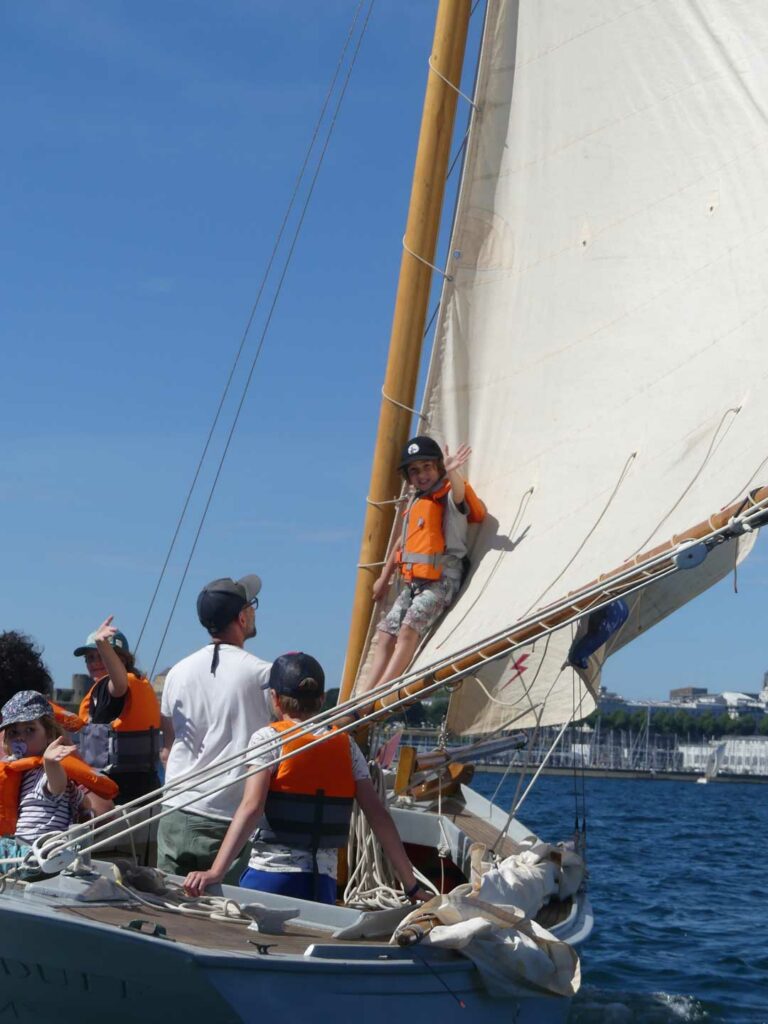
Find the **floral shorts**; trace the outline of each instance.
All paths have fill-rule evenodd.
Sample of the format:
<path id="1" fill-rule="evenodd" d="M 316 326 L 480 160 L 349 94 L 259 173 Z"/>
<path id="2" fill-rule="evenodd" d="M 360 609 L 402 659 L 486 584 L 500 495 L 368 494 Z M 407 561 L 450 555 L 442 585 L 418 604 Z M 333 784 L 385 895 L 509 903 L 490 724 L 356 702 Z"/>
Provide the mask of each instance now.
<path id="1" fill-rule="evenodd" d="M 406 583 L 391 608 L 382 618 L 378 624 L 378 629 L 391 635 L 396 636 L 403 625 L 409 626 L 423 638 L 441 615 L 452 604 L 460 585 L 460 580 L 445 576 L 433 582 L 418 584 L 412 587 Z"/>

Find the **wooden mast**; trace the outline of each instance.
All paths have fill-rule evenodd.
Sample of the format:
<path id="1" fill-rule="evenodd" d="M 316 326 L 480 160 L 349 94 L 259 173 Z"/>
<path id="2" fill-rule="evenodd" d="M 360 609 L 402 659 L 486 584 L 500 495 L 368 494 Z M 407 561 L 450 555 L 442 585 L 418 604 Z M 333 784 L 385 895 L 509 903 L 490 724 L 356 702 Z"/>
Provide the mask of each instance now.
<path id="1" fill-rule="evenodd" d="M 359 563 L 368 567 L 384 561 L 395 509 L 389 502 L 400 493 L 400 479 L 397 467 L 402 448 L 408 438 L 414 401 L 432 276 L 430 264 L 434 263 L 453 129 L 472 0 L 440 0 L 437 15 L 404 242 L 411 251 L 403 250 L 382 399 Z M 358 568 L 340 701 L 349 698 L 355 680 L 372 612 L 371 587 L 378 574 L 379 568 Z"/>

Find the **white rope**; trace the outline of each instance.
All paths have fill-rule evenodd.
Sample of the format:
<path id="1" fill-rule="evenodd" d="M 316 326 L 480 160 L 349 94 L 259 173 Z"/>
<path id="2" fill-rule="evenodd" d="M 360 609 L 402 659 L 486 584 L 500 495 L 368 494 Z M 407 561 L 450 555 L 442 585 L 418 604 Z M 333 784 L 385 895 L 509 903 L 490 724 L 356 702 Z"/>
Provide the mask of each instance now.
<path id="1" fill-rule="evenodd" d="M 408 902 L 397 877 L 359 805 L 355 801 L 352 815 L 347 849 L 348 877 L 344 892 L 344 903 L 348 906 L 359 906 L 371 909 L 384 909 L 401 906 Z M 386 804 L 386 790 L 382 770 L 374 761 L 369 766 L 372 783 L 381 801 Z"/>
<path id="2" fill-rule="evenodd" d="M 181 915 L 247 925 L 253 922 L 255 916 L 230 897 L 212 896 L 188 897 L 182 888 L 163 879 L 166 891 L 179 902 L 174 902 L 163 894 L 153 898 L 151 894 L 141 893 L 124 880 L 118 865 L 112 863 L 112 882 L 126 893 L 129 898 L 154 910 L 161 910 Z M 148 869 L 153 872 L 157 869 Z"/>
<path id="3" fill-rule="evenodd" d="M 406 494 L 393 499 L 388 499 L 379 501 L 375 501 L 368 496 L 366 498 L 366 503 L 378 508 L 389 505 L 397 505 L 408 499 Z M 378 564 L 385 564 L 383 563 L 375 563 Z"/>
<path id="4" fill-rule="evenodd" d="M 387 394 L 382 386 L 381 391 L 382 397 L 391 404 L 428 423 L 429 421 L 429 416 L 407 405 L 396 400 Z M 405 241 L 403 238 L 403 246 L 413 255 L 418 259 L 422 259 L 405 246 Z M 434 267 L 432 269 L 439 269 Z M 426 262 L 424 259 L 422 262 Z"/>
<path id="5" fill-rule="evenodd" d="M 403 235 L 402 244 L 403 248 L 414 258 L 434 271 L 442 276 L 446 281 L 451 282 L 453 281 L 453 277 L 444 270 L 438 267 L 417 253 L 408 246 Z"/>
<path id="6" fill-rule="evenodd" d="M 741 411 L 742 407 L 738 406 L 727 409 L 723 414 L 713 434 L 708 448 L 700 465 L 692 477 L 685 486 L 672 506 L 661 518 L 645 540 L 640 543 L 633 554 L 637 553 L 647 546 L 664 524 L 679 506 L 704 471 L 715 452 L 736 421 L 737 417 Z M 721 430 L 729 416 L 733 417 L 721 435 Z"/>
<path id="7" fill-rule="evenodd" d="M 633 451 L 626 459 L 618 479 L 603 508 L 595 521 L 589 529 L 569 560 L 565 564 L 561 570 L 532 603 L 527 610 L 528 613 L 537 605 L 559 580 L 563 577 L 591 539 L 613 503 L 637 456 L 637 451 Z"/>
<path id="8" fill-rule="evenodd" d="M 430 56 L 428 63 L 431 71 L 470 105 L 475 113 L 479 112 L 480 108 L 469 96 L 464 93 L 435 67 L 432 56 Z"/>

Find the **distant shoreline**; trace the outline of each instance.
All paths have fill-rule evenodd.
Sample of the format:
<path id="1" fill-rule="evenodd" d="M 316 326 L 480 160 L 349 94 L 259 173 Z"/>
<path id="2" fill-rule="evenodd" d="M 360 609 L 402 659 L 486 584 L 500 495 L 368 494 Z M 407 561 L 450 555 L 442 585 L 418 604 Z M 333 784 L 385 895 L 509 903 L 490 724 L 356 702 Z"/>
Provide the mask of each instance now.
<path id="1" fill-rule="evenodd" d="M 578 766 L 544 768 L 539 774 L 553 776 L 562 775 L 571 777 L 575 774 L 591 778 L 618 778 L 645 781 L 677 781 L 694 783 L 703 776 L 698 772 L 676 772 L 650 771 L 635 769 L 612 769 L 582 768 Z M 723 773 L 711 779 L 707 783 L 739 783 L 762 784 L 768 783 L 768 775 Z M 521 766 L 510 767 L 503 765 L 475 763 L 475 770 L 497 774 L 505 773 L 520 774 Z M 528 771 L 535 766 L 529 766 Z"/>

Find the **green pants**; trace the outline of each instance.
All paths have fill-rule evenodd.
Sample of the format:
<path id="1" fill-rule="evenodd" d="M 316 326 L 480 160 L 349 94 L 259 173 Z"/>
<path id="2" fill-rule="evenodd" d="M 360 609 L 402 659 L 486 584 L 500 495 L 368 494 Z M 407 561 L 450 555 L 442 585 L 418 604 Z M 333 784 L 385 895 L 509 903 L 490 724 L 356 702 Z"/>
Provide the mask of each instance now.
<path id="1" fill-rule="evenodd" d="M 180 810 L 175 810 L 160 819 L 158 826 L 158 868 L 167 873 L 185 876 L 191 871 L 206 870 L 211 867 L 229 826 L 228 822 Z M 236 885 L 241 875 L 248 865 L 250 846 L 246 843 L 235 862 L 222 881 Z"/>

